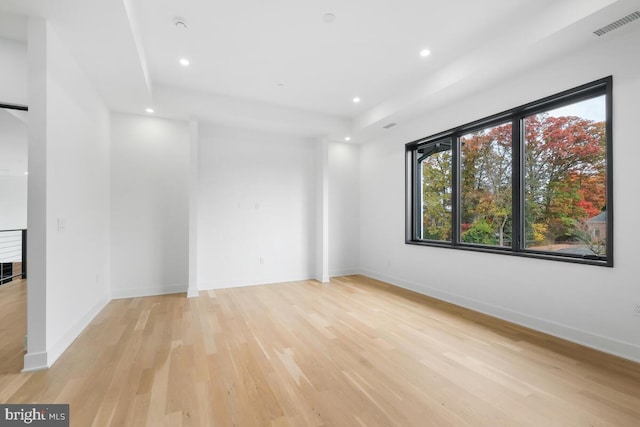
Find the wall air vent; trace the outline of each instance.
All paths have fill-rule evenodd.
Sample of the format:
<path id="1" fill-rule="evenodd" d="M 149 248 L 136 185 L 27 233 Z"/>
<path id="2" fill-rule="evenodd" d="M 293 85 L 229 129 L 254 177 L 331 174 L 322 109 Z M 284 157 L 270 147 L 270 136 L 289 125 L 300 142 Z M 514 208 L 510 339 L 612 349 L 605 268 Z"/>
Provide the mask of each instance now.
<path id="1" fill-rule="evenodd" d="M 389 129 L 397 125 L 398 124 L 393 122 L 388 124 L 382 127 L 385 129 Z"/>
<path id="2" fill-rule="evenodd" d="M 636 11 L 632 13 L 605 26 L 598 29 L 593 32 L 596 36 L 601 36 L 633 21 L 640 18 L 640 11 Z"/>

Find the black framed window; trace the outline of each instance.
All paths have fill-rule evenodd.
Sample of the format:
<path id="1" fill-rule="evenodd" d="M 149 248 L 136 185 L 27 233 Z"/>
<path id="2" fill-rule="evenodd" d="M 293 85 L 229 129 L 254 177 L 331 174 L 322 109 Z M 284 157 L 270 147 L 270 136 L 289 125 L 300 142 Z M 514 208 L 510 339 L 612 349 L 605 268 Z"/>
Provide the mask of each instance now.
<path id="1" fill-rule="evenodd" d="M 406 144 L 407 193 L 406 243 L 516 255 L 608 266 L 613 266 L 612 163 L 612 76 L 428 137 Z"/>
<path id="2" fill-rule="evenodd" d="M 420 147 L 416 151 L 416 162 L 419 175 L 418 180 L 420 202 L 418 207 L 421 227 L 418 235 L 420 239 L 442 241 L 451 241 L 452 199 L 452 142 L 449 138 L 431 142 Z"/>

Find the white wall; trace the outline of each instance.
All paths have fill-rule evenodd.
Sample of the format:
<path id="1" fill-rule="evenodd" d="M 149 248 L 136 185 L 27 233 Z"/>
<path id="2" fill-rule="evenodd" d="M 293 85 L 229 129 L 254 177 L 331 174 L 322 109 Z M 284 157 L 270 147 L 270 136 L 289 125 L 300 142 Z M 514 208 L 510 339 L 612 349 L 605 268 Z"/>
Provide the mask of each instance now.
<path id="1" fill-rule="evenodd" d="M 28 105 L 28 66 L 27 47 L 24 43 L 0 38 L 0 78 L 0 103 L 19 105 Z"/>
<path id="2" fill-rule="evenodd" d="M 60 40 L 54 28 L 41 19 L 33 18 L 30 22 L 29 46 L 30 50 L 29 101 L 30 112 L 29 189 L 29 268 L 28 306 L 29 349 L 25 359 L 25 369 L 30 370 L 50 366 L 108 301 L 109 191 L 109 116 L 106 108 L 81 69 Z"/>
<path id="3" fill-rule="evenodd" d="M 315 141 L 305 138 L 213 126 L 203 126 L 200 130 L 198 169 L 199 173 L 198 248 L 198 277 L 200 289 L 218 288 L 308 279 L 315 275 L 315 199 Z"/>
<path id="4" fill-rule="evenodd" d="M 51 360 L 55 360 L 108 301 L 109 189 L 109 116 L 106 108 L 83 72 L 57 36 L 55 31 L 51 30 L 48 37 L 47 143 L 47 336 Z"/>
<path id="5" fill-rule="evenodd" d="M 266 103 L 261 101 L 242 99 L 225 95 L 199 92 L 160 84 L 154 84 L 153 102 L 156 112 L 175 118 L 194 119 L 202 123 L 221 123 L 227 126 L 244 129 L 251 129 L 275 133 L 308 137 L 314 137 L 330 134 L 342 136 L 348 132 L 350 125 L 349 119 Z"/>
<path id="6" fill-rule="evenodd" d="M 140 116 L 112 113 L 111 191 L 111 291 L 114 298 L 161 294 L 186 291 L 188 280 L 188 206 L 189 134 L 188 123 L 146 116 Z"/>
<path id="7" fill-rule="evenodd" d="M 28 170 L 28 112 L 20 110 L 6 108 L 0 108 L 0 175 L 24 176 L 24 172 Z"/>
<path id="8" fill-rule="evenodd" d="M 27 128 L 26 124 L 3 109 L 0 113 L 0 230 L 26 228 L 27 216 L 27 182 L 26 177 L 22 175 L 27 169 Z M 0 103 L 26 106 L 28 95 L 28 61 L 26 44 L 0 38 L 0 93 Z"/>
<path id="9" fill-rule="evenodd" d="M 27 176 L 4 176 L 0 175 L 0 230 L 24 229 L 27 228 Z"/>
<path id="10" fill-rule="evenodd" d="M 640 362 L 640 317 L 633 315 L 634 304 L 640 304 L 638 249 L 640 230 L 637 224 L 640 201 L 635 195 L 640 177 L 637 122 L 640 93 L 640 55 L 635 54 L 640 43 L 640 32 L 623 29 L 597 40 L 586 49 L 469 95 L 410 123 L 403 123 L 388 135 L 363 146 L 361 150 L 361 266 L 366 274 L 443 299 L 635 360 Z M 404 245 L 404 144 L 411 141 L 610 75 L 614 76 L 614 126 L 613 145 L 615 213 L 615 268 L 610 268 L 408 245 Z"/>
<path id="11" fill-rule="evenodd" d="M 359 199 L 360 169 L 360 145 L 333 142 L 329 144 L 329 266 L 330 276 L 337 276 L 358 273 L 360 264 L 360 207 Z"/>

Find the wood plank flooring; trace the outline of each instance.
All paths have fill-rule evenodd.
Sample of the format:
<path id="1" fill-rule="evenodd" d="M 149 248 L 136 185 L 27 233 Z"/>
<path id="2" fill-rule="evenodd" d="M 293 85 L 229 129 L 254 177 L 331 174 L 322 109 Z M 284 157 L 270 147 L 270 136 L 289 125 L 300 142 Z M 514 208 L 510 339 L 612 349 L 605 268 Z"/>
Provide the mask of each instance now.
<path id="1" fill-rule="evenodd" d="M 198 298 L 188 299 L 183 294 L 112 301 L 49 371 L 25 374 L 18 373 L 11 358 L 0 360 L 0 403 L 70 403 L 72 426 L 423 426 L 640 426 L 640 365 L 359 276 L 334 278 L 329 286 L 310 281 L 202 292 Z M 2 313 L 7 308 L 0 295 Z"/>
<path id="2" fill-rule="evenodd" d="M 2 375 L 19 372 L 23 369 L 24 349 L 24 337 L 26 333 L 26 280 L 18 279 L 0 286 L 0 393 L 2 389 Z"/>

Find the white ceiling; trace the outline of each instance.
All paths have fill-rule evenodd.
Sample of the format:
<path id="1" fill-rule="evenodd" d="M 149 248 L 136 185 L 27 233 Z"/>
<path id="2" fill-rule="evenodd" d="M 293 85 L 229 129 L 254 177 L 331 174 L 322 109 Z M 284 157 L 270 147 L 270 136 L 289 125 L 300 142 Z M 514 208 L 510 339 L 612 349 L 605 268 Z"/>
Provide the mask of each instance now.
<path id="1" fill-rule="evenodd" d="M 249 105 L 274 105 L 294 111 L 300 110 L 346 121 L 354 134 L 368 135 L 390 121 L 406 120 L 433 106 L 444 92 L 497 80 L 537 62 L 547 61 L 586 44 L 599 42 L 592 31 L 640 8 L 640 0 L 464 0 L 433 1 L 427 0 L 334 0 L 312 1 L 290 0 L 180 0 L 3 0 L 0 11 L 44 16 L 55 25 L 110 107 L 116 110 L 141 113 L 144 107 L 153 103 L 166 88 L 196 92 L 220 99 L 236 99 Z M 173 22 L 176 17 L 184 18 L 188 29 L 178 29 Z M 337 18 L 329 25 L 322 20 L 325 13 L 333 13 Z M 177 64 L 180 57 L 187 57 L 192 63 L 186 68 Z M 429 57 L 421 58 L 418 53 L 426 47 L 432 51 Z M 356 105 L 350 100 L 358 95 L 363 101 Z"/>
<path id="2" fill-rule="evenodd" d="M 455 0 L 433 2 L 422 0 L 353 0 L 349 1 L 251 0 L 222 1 L 184 0 L 180 2 L 161 0 L 137 0 L 133 3 L 139 16 L 145 16 L 139 23 L 152 80 L 160 83 L 257 100 L 328 114 L 353 117 L 390 97 L 400 88 L 410 87 L 429 75 L 435 69 L 471 47 L 470 42 L 513 15 L 531 1 L 527 0 L 487 0 L 481 1 Z M 173 21 L 174 16 L 184 17 L 188 25 L 187 30 L 176 28 Z M 185 56 L 192 61 L 188 70 L 178 65 L 178 58 Z M 337 18 L 329 25 L 323 21 L 324 13 L 333 13 Z M 434 52 L 428 59 L 420 58 L 419 53 L 425 47 Z M 535 4 L 544 7 L 554 0 L 538 0 Z M 355 96 L 361 96 L 362 102 L 356 106 L 351 100 Z"/>

